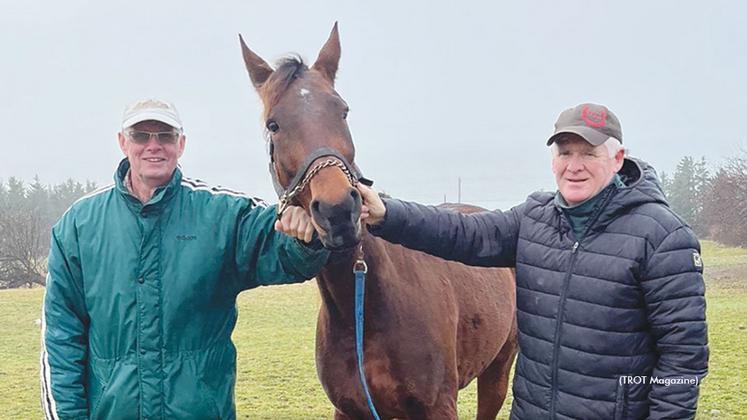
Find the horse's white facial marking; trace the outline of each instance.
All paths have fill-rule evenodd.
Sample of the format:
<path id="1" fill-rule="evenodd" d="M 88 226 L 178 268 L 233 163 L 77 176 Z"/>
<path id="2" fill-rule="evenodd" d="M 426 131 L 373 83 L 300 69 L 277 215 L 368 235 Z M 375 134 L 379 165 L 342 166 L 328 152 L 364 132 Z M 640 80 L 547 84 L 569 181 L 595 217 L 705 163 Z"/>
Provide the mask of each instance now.
<path id="1" fill-rule="evenodd" d="M 304 105 L 308 106 L 311 104 L 312 100 L 312 96 L 310 91 L 305 88 L 301 88 L 299 91 L 299 94 Z"/>
<path id="2" fill-rule="evenodd" d="M 313 98 L 312 94 L 309 90 L 305 88 L 301 88 L 300 90 L 299 88 L 299 94 L 301 98 L 301 100 L 305 106 L 310 106 L 312 102 Z"/>

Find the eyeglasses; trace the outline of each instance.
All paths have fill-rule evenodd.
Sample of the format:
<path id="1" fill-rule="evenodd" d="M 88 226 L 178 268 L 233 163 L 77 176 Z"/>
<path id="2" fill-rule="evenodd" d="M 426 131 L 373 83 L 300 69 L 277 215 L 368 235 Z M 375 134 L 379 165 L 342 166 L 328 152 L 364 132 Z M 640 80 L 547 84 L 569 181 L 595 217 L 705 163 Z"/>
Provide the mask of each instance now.
<path id="1" fill-rule="evenodd" d="M 127 134 L 129 138 L 133 143 L 140 144 L 147 144 L 154 135 L 158 143 L 162 145 L 167 144 L 175 144 L 179 139 L 181 133 L 172 131 L 164 132 L 131 131 L 130 130 Z"/>

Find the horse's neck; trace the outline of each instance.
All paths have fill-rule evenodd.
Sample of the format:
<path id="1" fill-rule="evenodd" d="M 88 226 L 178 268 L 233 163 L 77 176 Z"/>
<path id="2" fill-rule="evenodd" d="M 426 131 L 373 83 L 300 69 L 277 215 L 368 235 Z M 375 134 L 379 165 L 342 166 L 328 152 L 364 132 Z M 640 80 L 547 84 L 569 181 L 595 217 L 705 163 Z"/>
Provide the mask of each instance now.
<path id="1" fill-rule="evenodd" d="M 355 282 L 354 267 L 358 257 L 358 247 L 349 250 L 332 253 L 326 265 L 317 276 L 317 280 L 323 302 L 327 306 L 330 316 L 338 318 L 344 322 L 351 320 L 354 314 Z M 372 237 L 366 232 L 363 239 L 363 250 L 366 255 L 365 260 L 369 264 L 367 276 L 367 280 L 375 280 L 375 272 L 378 267 L 372 263 L 376 256 L 377 248 L 372 246 Z"/>
<path id="2" fill-rule="evenodd" d="M 349 251 L 333 252 L 327 263 L 317 276 L 317 280 L 323 302 L 326 306 L 331 316 L 344 318 L 346 319 L 352 316 L 354 308 L 354 298 L 355 284 L 353 268 L 356 260 L 356 250 L 347 250 Z"/>

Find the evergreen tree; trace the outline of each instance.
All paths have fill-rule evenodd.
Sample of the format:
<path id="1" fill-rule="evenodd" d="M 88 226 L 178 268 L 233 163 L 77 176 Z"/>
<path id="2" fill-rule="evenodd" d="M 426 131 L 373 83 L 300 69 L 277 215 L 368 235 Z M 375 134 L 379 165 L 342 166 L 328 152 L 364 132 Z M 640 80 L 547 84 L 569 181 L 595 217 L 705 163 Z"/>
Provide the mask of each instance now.
<path id="1" fill-rule="evenodd" d="M 64 182 L 56 185 L 52 189 L 52 196 L 51 205 L 55 218 L 59 218 L 76 200 L 85 195 L 86 191 L 82 184 L 72 179 L 69 179 Z"/>
<path id="2" fill-rule="evenodd" d="M 1 178 L 0 180 L 0 207 L 5 206 L 7 206 L 7 200 L 8 192 L 4 182 Z"/>
<path id="3" fill-rule="evenodd" d="M 709 184 L 710 177 L 706 161 L 704 157 L 697 161 L 686 155 L 678 164 L 676 169 L 671 178 L 665 174 L 662 174 L 662 184 L 671 208 L 690 225 L 699 237 L 706 233 L 701 217 L 703 205 L 703 196 Z"/>
<path id="4" fill-rule="evenodd" d="M 27 189 L 26 198 L 28 208 L 32 209 L 38 212 L 43 218 L 47 218 L 49 216 L 50 210 L 49 202 L 50 196 L 48 188 L 42 183 L 37 175 Z"/>
<path id="5" fill-rule="evenodd" d="M 94 182 L 89 180 L 86 180 L 86 183 L 84 188 L 85 194 L 87 194 L 94 191 L 98 189 L 98 185 Z"/>
<path id="6" fill-rule="evenodd" d="M 9 207 L 14 208 L 22 208 L 26 206 L 26 191 L 25 186 L 23 181 L 15 177 L 11 176 L 8 180 L 6 202 Z"/>
<path id="7" fill-rule="evenodd" d="M 671 190 L 672 184 L 672 180 L 671 178 L 666 172 L 662 171 L 660 177 L 659 175 L 659 180 L 660 184 L 665 192 L 666 193 Z"/>

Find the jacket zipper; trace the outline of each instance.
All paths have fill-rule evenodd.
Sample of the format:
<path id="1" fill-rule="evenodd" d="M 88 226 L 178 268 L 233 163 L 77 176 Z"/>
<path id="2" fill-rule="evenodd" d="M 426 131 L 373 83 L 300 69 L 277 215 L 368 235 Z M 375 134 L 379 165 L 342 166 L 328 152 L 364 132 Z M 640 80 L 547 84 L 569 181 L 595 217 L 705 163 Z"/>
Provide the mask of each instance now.
<path id="1" fill-rule="evenodd" d="M 562 321 L 564 309 L 566 301 L 566 295 L 572 275 L 576 254 L 581 242 L 586 236 L 593 226 L 612 197 L 614 190 L 611 190 L 584 230 L 580 238 L 576 240 L 571 250 L 571 256 L 568 268 L 561 291 L 553 345 L 553 358 L 551 376 L 551 395 L 550 420 L 556 419 L 557 388 L 558 364 L 558 354 L 560 343 L 560 330 L 562 326 Z"/>
<path id="2" fill-rule="evenodd" d="M 551 414 L 550 419 L 554 419 L 555 415 L 557 396 L 557 391 L 556 387 L 558 371 L 558 353 L 560 341 L 560 331 L 562 324 L 562 319 L 565 303 L 566 302 L 565 297 L 569 285 L 569 281 L 572 275 L 572 271 L 573 265 L 580 240 L 577 240 L 574 244 L 571 250 L 571 257 L 568 270 L 566 274 L 561 292 L 557 318 L 556 323 L 555 334 L 553 346 L 553 357 L 551 385 Z"/>

